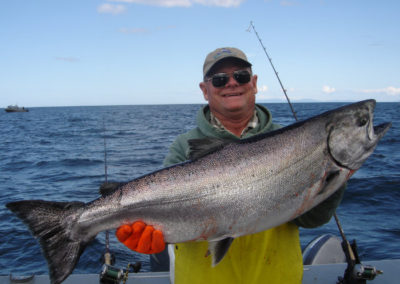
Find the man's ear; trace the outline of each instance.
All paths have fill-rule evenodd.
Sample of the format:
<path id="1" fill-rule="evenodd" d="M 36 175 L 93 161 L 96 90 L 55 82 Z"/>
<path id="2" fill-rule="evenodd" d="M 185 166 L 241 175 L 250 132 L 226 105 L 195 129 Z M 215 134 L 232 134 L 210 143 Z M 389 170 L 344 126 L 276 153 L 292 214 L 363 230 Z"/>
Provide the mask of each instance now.
<path id="1" fill-rule="evenodd" d="M 199 82 L 199 86 L 203 93 L 204 98 L 207 102 L 208 100 L 208 90 L 207 86 L 205 82 L 201 82 L 200 84 Z"/>
<path id="2" fill-rule="evenodd" d="M 253 75 L 252 82 L 253 87 L 255 91 L 255 94 L 257 94 L 258 90 L 257 85 L 257 81 L 258 77 L 257 75 Z"/>

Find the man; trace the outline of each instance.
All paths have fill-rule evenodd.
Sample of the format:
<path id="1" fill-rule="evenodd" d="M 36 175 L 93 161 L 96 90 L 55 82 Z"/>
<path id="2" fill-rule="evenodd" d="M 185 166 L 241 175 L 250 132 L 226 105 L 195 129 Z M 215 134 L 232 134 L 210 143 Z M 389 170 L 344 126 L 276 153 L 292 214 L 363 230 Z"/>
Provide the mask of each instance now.
<path id="1" fill-rule="evenodd" d="M 170 251 L 171 263 L 171 274 L 177 283 L 301 283 L 303 269 L 298 226 L 309 227 L 315 227 L 328 222 L 342 198 L 344 187 L 323 203 L 293 221 L 259 233 L 240 237 L 235 239 L 223 260 L 215 267 L 211 267 L 211 257 L 206 254 L 208 247 L 207 242 L 190 242 L 173 245 Z M 208 104 L 197 113 L 197 128 L 181 135 L 174 141 L 164 162 L 165 166 L 174 164 L 188 160 L 189 152 L 188 140 L 209 137 L 233 141 L 274 130 L 281 127 L 272 122 L 272 117 L 269 111 L 264 107 L 255 103 L 255 96 L 257 92 L 257 75 L 252 74 L 251 65 L 243 52 L 235 48 L 220 48 L 207 55 L 203 68 L 203 80 L 199 85 Z M 139 252 L 156 253 L 163 250 L 164 246 L 161 232 L 141 222 L 136 222 L 131 226 L 125 225 L 120 227 L 116 233 L 119 240 L 132 249 Z"/>

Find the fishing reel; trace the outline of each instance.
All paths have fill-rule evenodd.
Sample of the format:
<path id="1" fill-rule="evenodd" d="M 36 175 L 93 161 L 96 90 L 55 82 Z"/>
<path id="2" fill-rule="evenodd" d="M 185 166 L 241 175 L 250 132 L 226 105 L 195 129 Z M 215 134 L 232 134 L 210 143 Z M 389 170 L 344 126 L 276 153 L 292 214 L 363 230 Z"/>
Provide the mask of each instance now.
<path id="1" fill-rule="evenodd" d="M 105 284 L 113 284 L 120 283 L 122 280 L 124 284 L 127 281 L 129 272 L 133 272 L 136 273 L 140 271 L 141 267 L 141 262 L 137 262 L 133 264 L 129 263 L 126 269 L 122 269 L 106 264 L 103 265 L 101 274 L 100 275 L 100 283 Z"/>
<path id="2" fill-rule="evenodd" d="M 377 270 L 375 267 L 367 265 L 360 264 L 356 264 L 353 269 L 353 276 L 355 279 L 366 280 L 373 280 L 378 274 L 382 274 L 383 273 L 381 270 Z"/>
<path id="3" fill-rule="evenodd" d="M 378 275 L 383 273 L 383 271 L 379 270 L 372 266 L 368 265 L 364 265 L 362 264 L 358 255 L 356 242 L 354 239 L 351 245 L 347 240 L 342 241 L 342 246 L 345 253 L 348 264 L 343 277 L 338 277 L 338 284 L 366 284 L 366 280 L 372 280 Z"/>
<path id="4" fill-rule="evenodd" d="M 339 279 L 337 283 L 342 284 L 365 284 L 367 280 L 368 281 L 374 280 L 376 276 L 383 273 L 381 270 L 379 270 L 372 266 L 359 263 L 359 264 L 354 265 L 350 271 L 346 272 L 344 277 L 339 277 Z"/>
<path id="5" fill-rule="evenodd" d="M 133 264 L 128 263 L 127 267 L 125 270 L 114 266 L 115 262 L 115 256 L 108 251 L 106 251 L 103 258 L 104 262 L 100 276 L 100 283 L 105 284 L 117 284 L 121 282 L 125 283 L 127 281 L 129 272 L 133 272 L 136 273 L 140 271 L 141 267 L 141 262 L 137 262 Z"/>
<path id="6" fill-rule="evenodd" d="M 125 274 L 123 270 L 113 266 L 106 264 L 104 264 L 102 268 L 102 270 L 100 274 L 100 283 L 107 284 L 121 283 L 119 282 L 122 280 L 123 280 Z"/>
<path id="7" fill-rule="evenodd" d="M 124 273 L 123 270 L 113 266 L 115 263 L 115 257 L 113 253 L 112 255 L 108 249 L 107 249 L 103 256 L 102 260 L 103 260 L 104 264 L 102 268 L 102 270 L 100 274 L 100 283 L 109 284 L 115 283 L 119 283 L 123 278 Z"/>

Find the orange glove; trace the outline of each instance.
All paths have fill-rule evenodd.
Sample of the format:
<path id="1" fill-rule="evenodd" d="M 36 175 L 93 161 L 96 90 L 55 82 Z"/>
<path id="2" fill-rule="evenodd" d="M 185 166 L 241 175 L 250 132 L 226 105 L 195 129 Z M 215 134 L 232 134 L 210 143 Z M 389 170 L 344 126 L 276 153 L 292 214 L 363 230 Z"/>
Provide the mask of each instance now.
<path id="1" fill-rule="evenodd" d="M 116 235 L 117 239 L 130 249 L 137 252 L 145 254 L 153 254 L 162 252 L 165 248 L 165 244 L 163 234 L 160 230 L 156 230 L 151 226 L 144 223 L 140 221 L 137 221 L 130 225 L 123 225 L 119 227 L 116 231 Z"/>

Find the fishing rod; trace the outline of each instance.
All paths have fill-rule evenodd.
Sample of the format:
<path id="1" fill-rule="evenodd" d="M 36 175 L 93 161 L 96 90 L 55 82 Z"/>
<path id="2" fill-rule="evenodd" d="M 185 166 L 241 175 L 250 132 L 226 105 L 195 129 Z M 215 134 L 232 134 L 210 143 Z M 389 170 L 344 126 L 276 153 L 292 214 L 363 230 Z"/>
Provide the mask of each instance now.
<path id="1" fill-rule="evenodd" d="M 346 260 L 348 265 L 345 272 L 344 277 L 339 277 L 338 283 L 343 284 L 358 283 L 366 283 L 366 280 L 370 280 L 374 279 L 377 274 L 382 274 L 382 271 L 378 270 L 371 266 L 366 265 L 362 265 L 358 256 L 356 244 L 355 239 L 351 245 L 345 236 L 344 231 L 341 225 L 338 217 L 335 210 L 333 215 L 339 231 L 342 238 L 342 247 L 344 252 L 346 256 Z M 277 78 L 290 107 L 296 122 L 298 120 L 297 116 L 288 96 L 286 91 L 278 74 L 266 49 L 261 39 L 258 34 L 252 21 L 250 21 L 250 27 L 246 30 L 250 33 L 252 28 L 266 55 L 275 74 Z"/>
<path id="2" fill-rule="evenodd" d="M 106 135 L 105 120 L 103 116 L 103 136 L 104 154 L 104 169 L 105 175 L 104 173 L 105 180 L 105 184 L 108 184 L 107 162 L 107 156 L 106 139 Z M 105 238 L 106 252 L 107 256 L 110 256 L 109 247 L 109 232 L 107 229 L 105 233 L 106 234 Z M 107 264 L 111 265 L 111 259 L 109 258 L 105 258 Z"/>
<path id="3" fill-rule="evenodd" d="M 141 269 L 141 262 L 137 262 L 133 264 L 128 263 L 126 270 L 113 266 L 115 263 L 115 255 L 111 253 L 110 249 L 109 240 L 109 232 L 110 231 L 106 230 L 105 235 L 105 252 L 103 258 L 104 264 L 101 271 L 100 276 L 100 284 L 119 284 L 122 280 L 124 284 L 125 284 L 128 278 L 129 271 L 132 271 L 136 273 Z M 106 133 L 105 120 L 103 116 L 103 135 L 104 157 L 104 185 L 107 186 L 108 182 L 108 175 L 107 154 Z M 108 194 L 108 190 L 100 191 L 103 196 Z"/>
<path id="4" fill-rule="evenodd" d="M 266 55 L 275 74 L 278 80 L 282 90 L 286 98 L 291 109 L 293 115 L 296 121 L 298 121 L 298 119 L 294 109 L 287 94 L 286 90 L 283 85 L 277 72 L 272 62 L 272 60 L 267 51 L 266 48 L 262 42 L 262 41 L 258 34 L 252 21 L 251 20 L 249 28 L 246 30 L 250 32 L 250 27 L 252 28 L 256 35 Z"/>
<path id="5" fill-rule="evenodd" d="M 105 252 L 103 257 L 104 263 L 100 276 L 100 283 L 107 284 L 119 283 L 123 277 L 124 274 L 122 270 L 114 267 L 113 266 L 115 262 L 115 256 L 110 252 L 109 239 L 109 232 L 107 229 L 105 232 Z M 108 170 L 107 162 L 106 131 L 105 120 L 103 116 L 103 135 L 104 157 L 104 184 L 107 185 L 108 183 L 108 175 L 107 168 Z"/>

